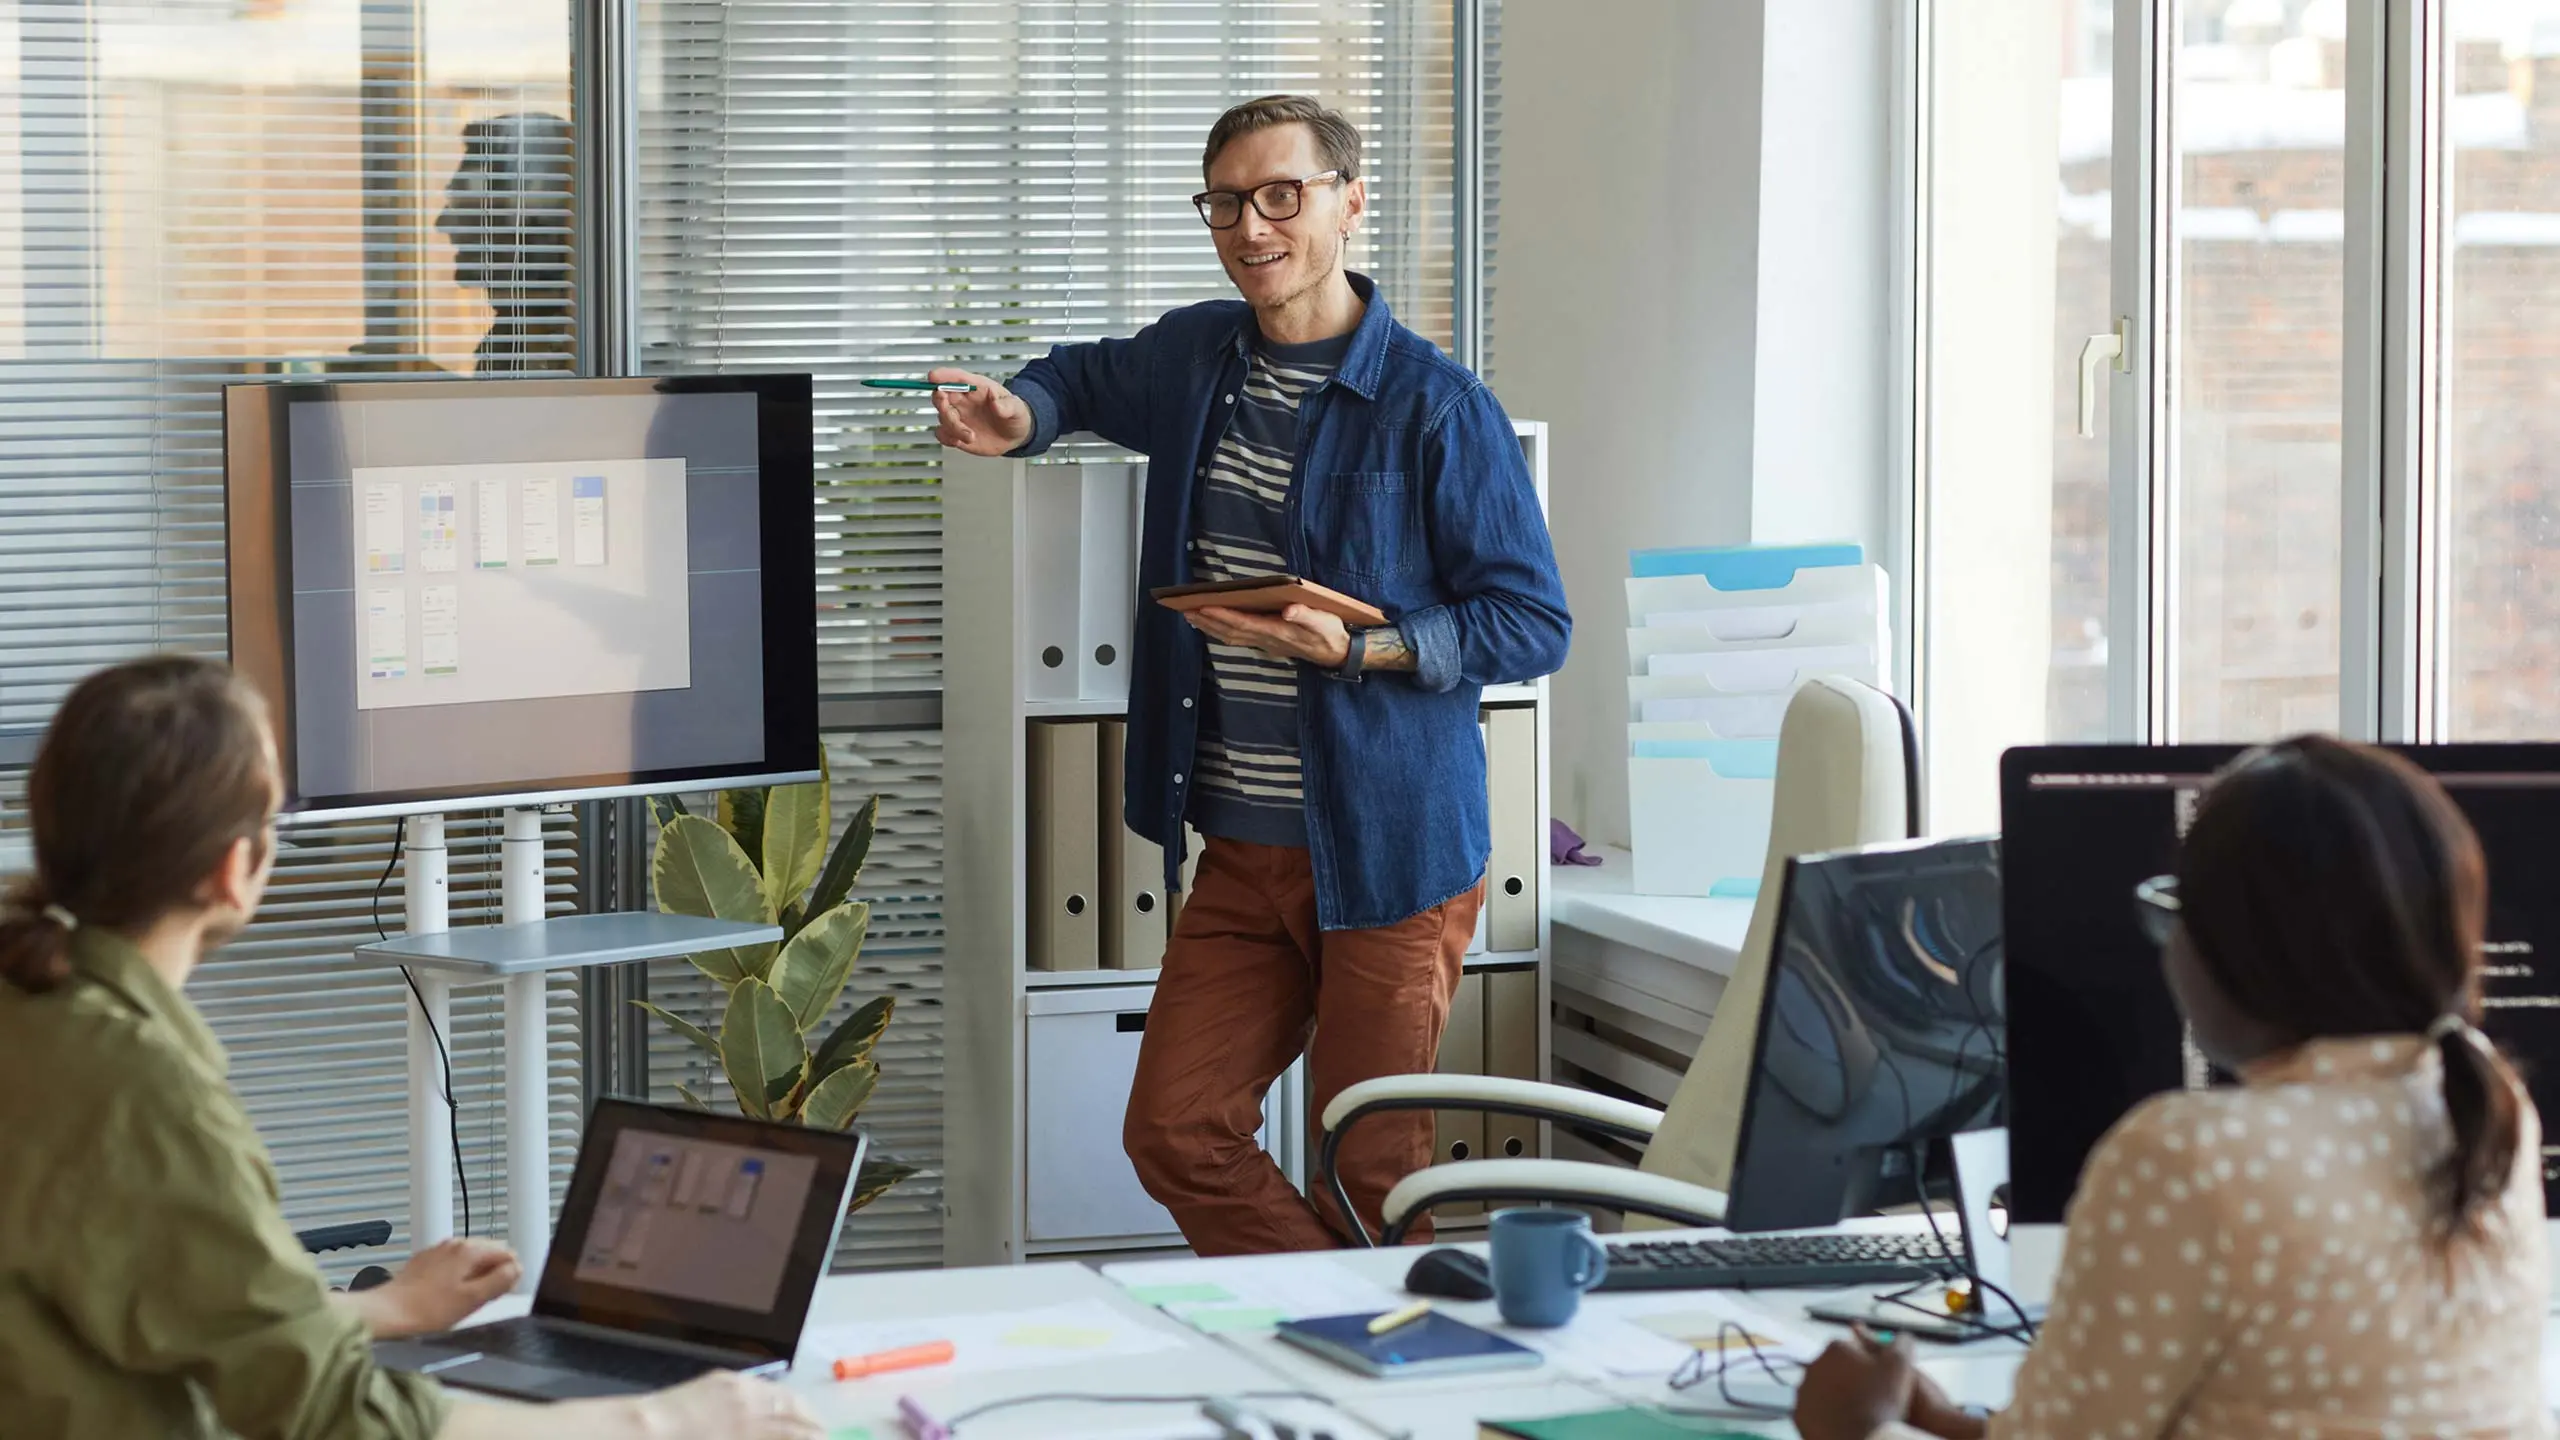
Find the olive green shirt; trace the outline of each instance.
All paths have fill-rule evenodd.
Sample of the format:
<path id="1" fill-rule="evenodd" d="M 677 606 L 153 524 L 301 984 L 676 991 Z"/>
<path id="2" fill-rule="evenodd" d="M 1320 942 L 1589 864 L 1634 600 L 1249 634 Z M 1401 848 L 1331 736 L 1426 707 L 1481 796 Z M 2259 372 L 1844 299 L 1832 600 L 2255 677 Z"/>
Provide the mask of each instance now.
<path id="1" fill-rule="evenodd" d="M 74 936 L 74 977 L 42 996 L 0 982 L 0 1432 L 81 1440 L 238 1436 L 251 1440 L 422 1440 L 440 1430 L 449 1404 L 435 1382 L 377 1368 L 362 1320 L 338 1304 L 283 1217 L 272 1163 L 226 1078 L 227 1058 L 200 1014 L 120 938 L 85 928 Z"/>

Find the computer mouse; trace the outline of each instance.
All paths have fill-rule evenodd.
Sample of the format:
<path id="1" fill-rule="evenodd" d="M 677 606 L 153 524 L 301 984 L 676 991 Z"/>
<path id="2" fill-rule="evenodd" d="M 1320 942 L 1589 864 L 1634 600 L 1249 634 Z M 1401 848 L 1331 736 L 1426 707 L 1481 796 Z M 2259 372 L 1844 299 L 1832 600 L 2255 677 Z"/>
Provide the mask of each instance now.
<path id="1" fill-rule="evenodd" d="M 1431 1297 L 1471 1301 L 1493 1298 L 1494 1291 L 1485 1259 L 1465 1250 L 1444 1247 L 1431 1250 L 1419 1257 L 1410 1268 L 1404 1283 L 1408 1292 Z"/>

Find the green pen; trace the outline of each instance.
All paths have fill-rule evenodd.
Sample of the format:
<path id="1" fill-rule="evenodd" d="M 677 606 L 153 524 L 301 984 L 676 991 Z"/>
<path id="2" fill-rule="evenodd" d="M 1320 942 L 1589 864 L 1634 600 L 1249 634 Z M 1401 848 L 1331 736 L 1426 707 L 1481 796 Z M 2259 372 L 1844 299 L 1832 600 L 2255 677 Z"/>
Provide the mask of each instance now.
<path id="1" fill-rule="evenodd" d="M 964 393 L 972 391 L 977 387 L 966 383 L 950 382 L 933 382 L 925 380 L 892 378 L 888 379 L 864 379 L 860 383 L 867 387 L 890 390 L 918 392 L 951 392 Z"/>

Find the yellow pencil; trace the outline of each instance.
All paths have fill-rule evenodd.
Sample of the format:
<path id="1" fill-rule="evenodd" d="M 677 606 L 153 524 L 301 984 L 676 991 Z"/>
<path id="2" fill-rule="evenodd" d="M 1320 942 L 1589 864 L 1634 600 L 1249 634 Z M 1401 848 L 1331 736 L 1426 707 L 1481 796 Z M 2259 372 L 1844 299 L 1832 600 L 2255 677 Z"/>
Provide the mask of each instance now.
<path id="1" fill-rule="evenodd" d="M 1419 1319 L 1430 1312 L 1432 1308 L 1428 1301 L 1418 1301 L 1404 1307 L 1380 1315 L 1368 1322 L 1367 1331 L 1372 1336 L 1387 1333 Z"/>

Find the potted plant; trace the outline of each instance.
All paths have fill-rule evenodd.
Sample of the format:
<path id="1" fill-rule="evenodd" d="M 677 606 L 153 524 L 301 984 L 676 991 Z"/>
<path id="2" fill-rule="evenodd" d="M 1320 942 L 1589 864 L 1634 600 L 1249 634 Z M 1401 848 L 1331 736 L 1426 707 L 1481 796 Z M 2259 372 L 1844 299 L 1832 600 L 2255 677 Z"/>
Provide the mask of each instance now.
<path id="1" fill-rule="evenodd" d="M 880 1070 L 873 1051 L 895 1012 L 893 996 L 874 997 L 819 1039 L 818 1033 L 849 981 L 868 928 L 868 903 L 849 899 L 874 837 L 879 800 L 867 800 L 829 855 L 830 787 L 824 778 L 815 783 L 725 791 L 718 796 L 716 820 L 691 813 L 675 796 L 651 804 L 659 825 L 651 871 L 661 911 L 781 926 L 783 941 L 693 954 L 689 962 L 724 991 L 722 1015 L 716 1034 L 646 1001 L 634 1002 L 702 1050 L 724 1071 L 741 1112 L 750 1116 L 842 1131 L 853 1123 L 877 1086 Z M 917 1168 L 885 1157 L 868 1156 L 848 1208 L 862 1208 Z M 687 1104 L 707 1110 L 703 1098 L 678 1085 Z"/>

